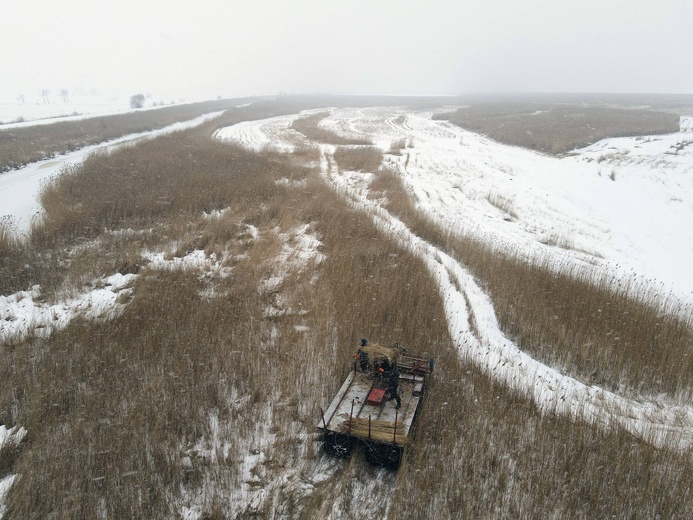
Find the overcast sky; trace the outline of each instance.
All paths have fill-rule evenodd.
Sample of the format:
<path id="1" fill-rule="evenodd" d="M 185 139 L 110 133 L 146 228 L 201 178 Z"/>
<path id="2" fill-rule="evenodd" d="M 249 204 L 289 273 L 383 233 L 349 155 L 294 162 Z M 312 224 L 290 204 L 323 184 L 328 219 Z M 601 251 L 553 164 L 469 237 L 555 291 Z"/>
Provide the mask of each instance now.
<path id="1" fill-rule="evenodd" d="M 289 93 L 419 94 L 428 95 L 479 92 L 626 92 L 693 93 L 693 0 L 283 0 L 0 0 L 0 93 L 34 95 L 43 89 L 80 88 L 118 93 L 141 92 L 169 95 L 232 96 Z"/>

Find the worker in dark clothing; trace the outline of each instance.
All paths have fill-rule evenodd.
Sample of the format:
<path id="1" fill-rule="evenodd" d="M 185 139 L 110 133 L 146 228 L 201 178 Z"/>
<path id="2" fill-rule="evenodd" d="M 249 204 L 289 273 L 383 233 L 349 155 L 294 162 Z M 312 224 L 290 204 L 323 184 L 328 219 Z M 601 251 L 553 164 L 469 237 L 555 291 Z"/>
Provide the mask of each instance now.
<path id="1" fill-rule="evenodd" d="M 355 359 L 355 367 L 357 363 L 363 372 L 369 371 L 370 367 L 369 358 L 368 353 L 364 352 L 363 348 L 367 346 L 367 339 L 362 337 L 361 341 L 361 345 L 354 357 Z"/>
<path id="2" fill-rule="evenodd" d="M 367 372 L 370 370 L 370 366 L 368 354 L 362 350 L 360 348 L 354 356 L 355 360 L 354 363 L 356 367 L 358 365 L 363 372 Z"/>
<path id="3" fill-rule="evenodd" d="M 396 364 L 393 365 L 389 373 L 388 388 L 389 398 L 388 396 L 388 401 L 395 399 L 397 404 L 396 405 L 396 409 L 399 409 L 401 406 L 401 399 L 398 394 L 399 374 L 399 370 Z"/>

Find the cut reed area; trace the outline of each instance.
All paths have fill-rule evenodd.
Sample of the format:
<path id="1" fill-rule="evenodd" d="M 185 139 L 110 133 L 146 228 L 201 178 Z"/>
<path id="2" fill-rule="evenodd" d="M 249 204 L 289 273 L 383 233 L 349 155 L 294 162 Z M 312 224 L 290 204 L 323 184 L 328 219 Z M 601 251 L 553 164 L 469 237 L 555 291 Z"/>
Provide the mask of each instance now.
<path id="1" fill-rule="evenodd" d="M 0 422 L 24 426 L 30 433 L 18 452 L 4 455 L 2 472 L 19 474 L 6 499 L 6 518 L 179 518 L 189 512 L 201 518 L 427 518 L 433 511 L 437 518 L 689 517 L 693 514 L 691 457 L 656 449 L 621 431 L 605 432 L 582 423 L 541 415 L 532 403 L 491 382 L 471 366 L 462 363 L 449 338 L 440 296 L 424 265 L 374 228 L 368 215 L 354 210 L 325 185 L 316 171 L 285 156 L 252 153 L 208 139 L 216 125 L 227 124 L 243 116 L 231 112 L 225 120 L 92 157 L 53 184 L 44 195 L 48 217 L 21 252 L 34 281 L 47 284 L 52 295 L 116 271 L 138 273 L 122 316 L 106 321 L 77 320 L 46 338 L 7 342 L 0 347 Z M 368 466 L 359 451 L 349 462 L 324 456 L 315 428 L 319 413 L 339 387 L 361 336 L 385 343 L 398 341 L 411 351 L 436 358 L 437 364 L 413 440 L 398 474 Z M 160 269 L 148 263 L 144 251 L 161 251 L 171 260 L 199 250 L 219 269 Z M 319 241 L 321 257 L 301 254 L 305 236 Z"/>
<path id="2" fill-rule="evenodd" d="M 678 114 L 646 109 L 609 108 L 602 106 L 571 105 L 536 102 L 509 102 L 479 102 L 447 114 L 439 114 L 434 118 L 446 120 L 470 131 L 487 135 L 495 140 L 506 144 L 525 147 L 551 154 L 563 154 L 575 149 L 586 146 L 606 137 L 619 137 L 664 134 L 680 131 Z"/>
<path id="3" fill-rule="evenodd" d="M 693 391 L 693 319 L 670 305 L 667 312 L 662 312 L 663 303 L 656 293 L 641 289 L 637 300 L 632 297 L 629 285 L 637 287 L 640 280 L 636 279 L 616 285 L 610 280 L 589 278 L 584 272 L 578 275 L 567 270 L 560 272 L 543 265 L 530 265 L 516 257 L 498 251 L 489 245 L 440 227 L 415 209 L 398 176 L 391 171 L 382 170 L 371 185 L 375 197 L 385 196 L 388 201 L 388 209 L 398 216 L 418 235 L 442 248 L 470 269 L 481 286 L 489 293 L 502 329 L 520 348 L 539 360 L 588 384 L 594 384 L 630 395 L 657 395 L 665 393 L 684 403 L 689 402 Z"/>
<path id="4" fill-rule="evenodd" d="M 320 126 L 320 122 L 328 116 L 329 112 L 320 112 L 297 118 L 293 121 L 291 128 L 304 135 L 309 139 L 319 143 L 337 145 L 365 145 L 372 144 L 366 139 L 360 139 L 346 138 L 326 128 Z"/>

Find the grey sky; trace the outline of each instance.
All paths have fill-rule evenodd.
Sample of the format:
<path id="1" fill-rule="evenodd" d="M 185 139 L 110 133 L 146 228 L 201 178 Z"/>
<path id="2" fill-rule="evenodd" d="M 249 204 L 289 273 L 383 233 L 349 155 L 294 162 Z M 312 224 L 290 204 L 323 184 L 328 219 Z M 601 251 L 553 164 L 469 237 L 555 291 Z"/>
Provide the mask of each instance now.
<path id="1" fill-rule="evenodd" d="M 325 92 L 367 94 L 453 94 L 484 91 L 660 92 L 693 93 L 693 0 L 517 0 L 454 1 L 366 0 L 338 1 L 322 0 L 117 0 L 0 0 L 0 91 L 8 94 L 77 87 L 117 92 L 141 91 L 179 95 L 195 94 L 233 96 L 260 94 Z"/>

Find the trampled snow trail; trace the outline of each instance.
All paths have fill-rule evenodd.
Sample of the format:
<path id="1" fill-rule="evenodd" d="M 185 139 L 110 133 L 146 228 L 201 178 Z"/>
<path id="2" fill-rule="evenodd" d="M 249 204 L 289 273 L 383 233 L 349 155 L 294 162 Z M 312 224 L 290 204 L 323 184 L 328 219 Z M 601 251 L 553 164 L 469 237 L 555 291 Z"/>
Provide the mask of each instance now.
<path id="1" fill-rule="evenodd" d="M 544 412 L 567 415 L 606 427 L 620 427 L 658 446 L 669 446 L 687 450 L 693 445 L 693 408 L 686 405 L 631 399 L 595 386 L 588 386 L 530 357 L 504 336 L 499 327 L 491 301 L 476 283 L 467 269 L 448 255 L 414 235 L 403 223 L 367 197 L 368 174 L 338 171 L 332 155 L 334 148 L 323 144 L 321 166 L 325 179 L 355 207 L 367 212 L 378 227 L 424 261 L 438 284 L 444 301 L 449 330 L 462 357 L 475 363 L 491 377 L 533 399 Z M 483 192 L 485 183 L 494 182 L 486 176 L 516 175 L 503 170 L 516 166 L 519 170 L 527 159 L 526 151 L 510 148 L 499 169 L 499 158 L 494 156 L 495 147 L 484 147 L 490 142 L 482 137 L 430 121 L 430 117 L 386 109 L 379 113 L 374 109 L 367 118 L 362 110 L 337 110 L 327 122 L 332 130 L 351 136 L 357 133 L 377 133 L 376 142 L 390 143 L 387 128 L 394 132 L 411 131 L 414 146 L 406 160 L 408 170 L 420 168 L 409 176 L 425 176 L 424 168 L 411 163 L 417 160 L 417 142 L 431 138 L 446 141 L 450 147 L 460 146 L 460 138 L 471 142 L 469 165 L 478 182 L 460 186 L 466 193 L 459 199 L 450 187 L 450 173 L 442 180 L 434 174 L 443 171 L 451 157 L 442 154 L 420 158 L 423 165 L 435 164 L 424 183 L 409 180 L 417 193 L 422 208 L 443 221 L 457 211 L 469 218 L 476 217 L 478 228 L 495 237 L 506 235 L 508 239 L 535 249 L 535 255 L 546 250 L 546 245 L 536 240 L 536 232 L 532 232 L 532 215 L 509 230 L 502 227 L 486 197 L 469 195 L 469 190 Z M 603 246 L 598 235 L 610 236 L 608 225 L 578 211 L 579 201 L 567 209 L 561 207 L 549 208 L 548 215 L 554 218 L 564 211 L 566 223 L 577 218 L 577 230 L 587 237 L 590 225 L 596 226 L 594 244 Z M 590 256 L 589 252 L 569 250 L 556 253 L 578 261 Z M 254 133 L 262 135 L 263 121 L 257 121 Z M 233 141 L 233 126 L 225 130 L 225 138 Z M 540 206 L 538 219 L 547 218 Z M 522 188 L 531 191 L 532 186 L 527 185 Z M 486 215 L 491 224 L 482 221 Z M 463 201 L 468 207 L 459 208 Z"/>

